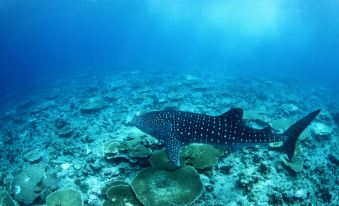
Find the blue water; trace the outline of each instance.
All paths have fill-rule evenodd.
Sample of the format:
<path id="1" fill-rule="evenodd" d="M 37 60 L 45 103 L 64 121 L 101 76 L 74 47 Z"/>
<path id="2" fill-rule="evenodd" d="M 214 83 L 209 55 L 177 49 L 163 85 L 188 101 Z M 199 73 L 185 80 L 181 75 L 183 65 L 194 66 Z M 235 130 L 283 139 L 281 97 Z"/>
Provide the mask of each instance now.
<path id="1" fill-rule="evenodd" d="M 339 199 L 338 173 L 339 155 L 339 0 L 0 0 L 0 203 L 11 198 L 23 205 L 44 205 L 54 190 L 68 188 L 80 189 L 84 205 L 92 206 L 114 204 L 114 199 L 126 201 L 127 197 L 117 198 L 109 197 L 108 188 L 121 186 L 129 191 L 118 192 L 132 195 L 136 202 L 160 201 L 170 193 L 169 201 L 184 200 L 196 190 L 187 186 L 203 184 L 203 194 L 197 190 L 198 196 L 177 204 L 198 206 L 213 205 L 338 205 Z M 160 176 L 156 172 L 169 169 L 164 158 L 160 158 L 158 168 L 150 161 L 151 157 L 165 148 L 164 144 L 139 130 L 130 123 L 133 117 L 153 110 L 172 111 L 176 110 L 208 115 L 208 119 L 187 119 L 187 124 L 206 124 L 210 128 L 211 115 L 219 121 L 219 131 L 224 131 L 221 122 L 226 124 L 224 138 L 205 135 L 205 142 L 210 137 L 219 143 L 240 142 L 257 140 L 256 132 L 237 132 L 243 125 L 224 114 L 232 108 L 239 108 L 236 120 L 256 129 L 266 128 L 263 132 L 264 136 L 278 133 L 290 128 L 285 134 L 299 133 L 299 127 L 292 124 L 311 112 L 321 109 L 320 113 L 298 140 L 295 158 L 288 162 L 287 156 L 259 143 L 258 147 L 224 148 L 221 152 L 200 150 L 188 154 L 183 164 L 192 165 L 191 174 L 178 179 L 176 175 Z M 173 132 L 172 123 L 155 117 L 154 125 L 167 125 L 158 133 L 168 138 L 168 142 L 178 142 L 177 137 L 194 134 L 191 128 L 181 134 Z M 152 182 L 145 178 L 145 188 L 156 186 L 160 188 L 147 190 L 147 199 L 139 196 L 144 190 L 137 190 L 133 183 L 141 172 L 150 169 L 151 163 L 155 172 L 151 174 Z M 187 128 L 185 121 L 175 120 L 177 128 Z M 285 146 L 291 151 L 293 145 L 289 139 Z M 111 180 L 124 180 L 116 186 Z M 181 179 L 184 186 L 182 194 L 180 189 Z M 152 195 L 158 191 L 163 195 Z M 242 113 L 245 121 L 240 121 Z M 193 181 L 198 184 L 185 184 Z M 157 126 L 151 130 L 158 131 Z"/>
<path id="2" fill-rule="evenodd" d="M 283 77 L 338 88 L 336 80 L 339 76 L 339 2 L 335 0 L 318 1 L 314 0 L 302 1 L 262 0 L 258 1 L 242 0 L 202 0 L 198 1 L 188 0 L 183 1 L 163 0 L 75 0 L 71 1 L 67 0 L 26 0 L 18 1 L 0 0 L 0 54 L 1 90 L 10 90 L 25 85 L 35 79 L 44 78 L 52 73 L 76 72 L 85 68 L 94 68 L 122 70 L 121 64 L 140 69 L 146 69 L 149 64 L 158 65 L 163 69 L 185 70 L 193 67 L 208 70 L 216 69 L 216 73 L 223 71 L 247 74 L 263 75 L 271 77 Z"/>

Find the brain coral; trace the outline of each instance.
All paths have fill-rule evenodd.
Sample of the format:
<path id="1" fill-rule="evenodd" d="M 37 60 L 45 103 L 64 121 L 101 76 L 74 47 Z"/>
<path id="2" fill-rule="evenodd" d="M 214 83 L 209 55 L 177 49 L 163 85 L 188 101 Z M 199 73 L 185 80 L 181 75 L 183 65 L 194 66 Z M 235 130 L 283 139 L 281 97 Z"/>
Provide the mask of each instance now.
<path id="1" fill-rule="evenodd" d="M 141 170 L 133 180 L 131 185 L 137 197 L 143 205 L 147 206 L 151 206 L 176 205 L 188 205 L 196 201 L 202 194 L 203 186 L 199 175 L 193 167 L 189 166 L 183 166 L 176 170 L 169 171 L 167 170 L 160 170 L 153 167 L 149 167 Z"/>

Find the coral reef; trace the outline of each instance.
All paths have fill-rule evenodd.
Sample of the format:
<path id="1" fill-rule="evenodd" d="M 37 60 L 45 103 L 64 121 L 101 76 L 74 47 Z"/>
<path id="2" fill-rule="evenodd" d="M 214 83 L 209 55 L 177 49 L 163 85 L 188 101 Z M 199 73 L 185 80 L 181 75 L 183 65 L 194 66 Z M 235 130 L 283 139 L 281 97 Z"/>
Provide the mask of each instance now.
<path id="1" fill-rule="evenodd" d="M 333 130 L 331 127 L 323 123 L 317 122 L 315 123 L 314 123 L 311 131 L 314 135 L 315 137 L 319 139 L 323 139 L 328 138 L 331 134 Z"/>
<path id="2" fill-rule="evenodd" d="M 32 203 L 38 196 L 37 192 L 39 191 L 38 186 L 38 184 L 42 181 L 44 174 L 44 168 L 43 168 L 39 166 L 31 166 L 26 168 L 18 174 L 14 176 L 13 182 L 12 183 L 12 187 L 15 191 L 15 199 L 22 203 L 27 204 Z"/>
<path id="3" fill-rule="evenodd" d="M 106 200 L 103 201 L 102 206 L 123 206 L 128 205 L 137 206 L 141 206 L 141 204 L 136 197 L 131 187 L 128 183 L 121 181 L 114 181 L 110 183 L 109 183 L 103 191 L 106 196 Z"/>
<path id="4" fill-rule="evenodd" d="M 71 135 L 71 134 L 74 130 L 70 125 L 66 125 L 64 126 L 59 129 L 58 128 L 58 132 L 59 136 L 63 137 L 67 137 L 67 136 Z"/>
<path id="5" fill-rule="evenodd" d="M 12 199 L 10 195 L 9 195 L 4 192 L 0 192 L 0 206 L 18 206 L 18 204 Z"/>
<path id="6" fill-rule="evenodd" d="M 181 153 L 182 157 L 187 160 L 187 164 L 191 165 L 197 169 L 204 169 L 208 167 L 211 167 L 217 163 L 219 158 L 224 155 L 224 151 L 220 149 L 218 149 L 211 145 L 203 144 L 190 144 L 189 146 L 185 147 Z"/>
<path id="7" fill-rule="evenodd" d="M 283 164 L 295 172 L 299 172 L 303 171 L 304 168 L 303 167 L 302 150 L 300 144 L 301 143 L 297 143 L 295 153 L 291 161 L 288 160 L 286 156 L 283 156 L 282 159 Z"/>
<path id="8" fill-rule="evenodd" d="M 98 111 L 104 108 L 108 105 L 104 98 L 100 96 L 96 96 L 89 99 L 83 104 L 81 105 L 80 110 L 84 113 L 90 113 Z"/>
<path id="9" fill-rule="evenodd" d="M 32 163 L 38 162 L 38 161 L 42 159 L 44 154 L 43 153 L 43 152 L 36 149 L 29 151 L 28 150 L 23 156 L 24 159 Z"/>
<path id="10" fill-rule="evenodd" d="M 150 155 L 152 151 L 151 149 L 144 146 L 145 145 L 139 144 L 141 145 L 138 145 L 134 147 L 133 148 L 130 152 L 130 156 L 135 158 L 139 158 L 146 157 Z"/>
<path id="11" fill-rule="evenodd" d="M 283 132 L 289 128 L 294 122 L 293 121 L 289 119 L 283 118 L 284 119 L 280 119 L 273 121 L 271 125 L 273 129 L 274 129 L 282 133 Z M 305 139 L 305 138 L 310 136 L 310 129 L 308 128 L 306 128 L 300 136 L 299 139 L 300 141 Z"/>
<path id="12" fill-rule="evenodd" d="M 207 205 L 336 205 L 339 200 L 338 174 L 339 156 L 338 149 L 339 145 L 338 112 L 337 106 L 339 99 L 338 93 L 329 89 L 282 80 L 272 80 L 250 76 L 232 76 L 228 74 L 217 76 L 210 72 L 164 72 L 138 71 L 134 65 L 122 72 L 98 71 L 82 71 L 77 74 L 62 77 L 45 85 L 40 85 L 28 94 L 21 94 L 19 99 L 9 94 L 7 106 L 1 107 L 0 122 L 0 192 L 1 205 L 49 205 L 53 195 L 60 206 L 61 200 L 76 197 L 77 201 L 74 205 L 86 205 L 91 206 L 125 204 L 125 203 L 150 205 L 154 204 L 163 205 L 171 204 L 200 206 Z M 131 126 L 130 122 L 134 115 L 149 111 L 160 110 L 180 110 L 212 115 L 219 115 L 233 107 L 240 107 L 244 109 L 244 123 L 259 129 L 270 125 L 279 133 L 283 132 L 293 123 L 309 111 L 319 108 L 323 111 L 309 128 L 299 139 L 300 150 L 290 162 L 282 154 L 263 145 L 219 149 L 209 145 L 190 145 L 181 149 L 181 169 L 174 168 L 168 161 L 163 142 L 159 141 Z M 63 194 L 64 188 L 75 188 L 66 190 L 72 197 Z"/>
<path id="13" fill-rule="evenodd" d="M 82 206 L 83 204 L 83 202 L 81 192 L 77 191 L 79 190 L 71 189 L 61 189 L 59 190 L 54 192 L 47 196 L 46 201 L 46 206 Z"/>
<path id="14" fill-rule="evenodd" d="M 177 167 L 173 166 L 168 159 L 166 152 L 163 150 L 160 150 L 153 152 L 151 156 L 150 157 L 150 163 L 154 168 L 166 170 L 175 170 L 176 168 Z M 185 161 L 181 161 L 181 165 L 184 165 L 185 163 Z"/>
<path id="15" fill-rule="evenodd" d="M 192 203 L 201 196 L 203 189 L 203 185 L 200 179 L 199 175 L 193 167 L 188 166 L 184 166 L 176 170 L 162 170 L 151 167 L 146 168 L 140 171 L 137 175 L 133 180 L 131 185 L 137 197 L 143 205 L 148 206 L 174 205 L 187 205 Z"/>
<path id="16" fill-rule="evenodd" d="M 109 141 L 104 143 L 104 154 L 105 158 L 110 159 L 114 158 L 118 153 L 119 152 L 118 147 L 119 145 L 120 147 L 120 143 L 115 141 Z"/>

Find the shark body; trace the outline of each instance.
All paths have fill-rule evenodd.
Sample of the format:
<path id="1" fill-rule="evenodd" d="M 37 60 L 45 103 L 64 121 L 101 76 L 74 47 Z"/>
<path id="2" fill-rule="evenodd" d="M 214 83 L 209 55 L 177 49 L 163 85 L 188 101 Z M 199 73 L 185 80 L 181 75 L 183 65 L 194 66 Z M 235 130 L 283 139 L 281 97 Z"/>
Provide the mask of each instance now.
<path id="1" fill-rule="evenodd" d="M 234 108 L 223 114 L 218 116 L 213 116 L 181 111 L 159 111 L 147 113 L 136 117 L 132 120 L 132 124 L 144 132 L 160 140 L 164 141 L 168 158 L 173 165 L 180 166 L 180 162 L 179 158 L 180 148 L 191 143 L 202 143 L 211 144 L 219 146 L 242 145 L 250 145 L 263 144 L 273 142 L 284 141 L 281 151 L 285 152 L 290 160 L 293 156 L 295 148 L 296 142 L 299 136 L 313 120 L 321 110 L 314 111 L 298 121 L 294 124 L 282 134 L 275 133 L 273 129 L 269 126 L 263 129 L 257 129 L 249 127 L 243 123 L 243 110 L 239 108 Z"/>

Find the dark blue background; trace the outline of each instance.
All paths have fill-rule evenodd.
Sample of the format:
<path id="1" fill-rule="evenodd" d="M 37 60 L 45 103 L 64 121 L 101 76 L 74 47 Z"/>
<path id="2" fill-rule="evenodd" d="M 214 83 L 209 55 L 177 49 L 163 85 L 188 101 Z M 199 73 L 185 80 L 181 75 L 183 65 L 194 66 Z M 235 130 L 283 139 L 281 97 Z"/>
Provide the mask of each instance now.
<path id="1" fill-rule="evenodd" d="M 236 18 L 232 28 L 219 30 L 218 26 L 212 26 L 199 22 L 193 9 L 188 17 L 179 19 L 172 22 L 167 19 L 175 18 L 175 14 L 171 13 L 166 14 L 160 9 L 154 12 L 150 7 L 150 1 L 144 0 L 136 1 L 112 1 L 104 0 L 90 1 L 80 0 L 70 1 L 62 0 L 58 1 L 46 0 L 24 0 L 20 1 L 0 1 L 0 58 L 1 90 L 11 90 L 21 87 L 35 79 L 43 78 L 51 73 L 76 72 L 89 67 L 113 69 L 121 69 L 120 64 L 142 65 L 152 63 L 159 65 L 173 65 L 178 69 L 184 70 L 190 67 L 199 67 L 206 69 L 217 67 L 228 71 L 240 73 L 249 73 L 274 77 L 284 77 L 327 86 L 338 87 L 337 80 L 339 76 L 339 2 L 334 0 L 322 1 L 296 1 L 294 5 L 284 4 L 280 7 L 285 17 L 284 25 L 276 25 L 283 27 L 278 34 L 262 33 L 260 38 L 243 35 L 236 30 L 237 26 Z M 207 1 L 189 1 L 183 6 L 197 7 L 197 4 L 203 4 Z M 298 6 L 302 13 L 295 12 Z M 239 1 L 239 9 L 243 6 Z M 145 68 L 136 66 L 136 69 Z"/>

